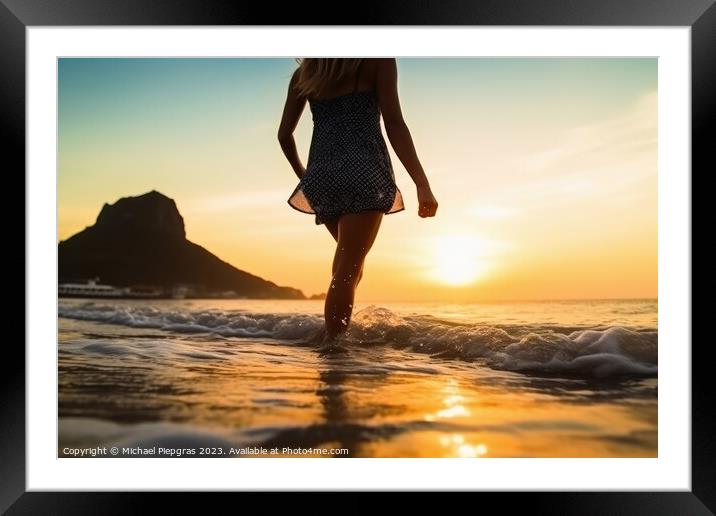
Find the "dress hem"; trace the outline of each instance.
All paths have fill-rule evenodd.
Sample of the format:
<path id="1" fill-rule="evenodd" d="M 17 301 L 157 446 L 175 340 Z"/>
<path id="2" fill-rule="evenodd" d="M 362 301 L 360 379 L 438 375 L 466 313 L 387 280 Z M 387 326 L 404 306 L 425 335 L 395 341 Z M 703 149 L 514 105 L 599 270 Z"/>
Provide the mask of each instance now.
<path id="1" fill-rule="evenodd" d="M 298 212 L 315 216 L 315 225 L 321 225 L 328 221 L 334 220 L 345 214 L 354 213 L 358 213 L 366 211 L 381 211 L 385 216 L 405 210 L 404 199 L 400 190 L 396 185 L 396 192 L 393 198 L 393 202 L 388 210 L 382 210 L 378 208 L 369 208 L 353 211 L 347 211 L 333 217 L 321 220 L 318 214 L 314 211 L 307 211 L 299 207 L 291 202 L 300 190 L 310 209 L 313 209 L 308 199 L 302 191 L 299 184 L 286 201 L 289 206 Z M 399 209 L 393 209 L 398 198 L 400 201 Z"/>
<path id="2" fill-rule="evenodd" d="M 402 208 L 396 210 L 390 211 L 384 211 L 379 209 L 373 208 L 368 208 L 361 210 L 351 211 L 342 213 L 335 217 L 330 218 L 320 222 L 316 222 L 316 226 L 317 225 L 325 224 L 325 222 L 333 220 L 347 214 L 359 213 L 369 211 L 380 211 L 385 215 L 389 215 L 397 213 L 405 210 L 405 207 L 400 207 Z"/>
<path id="3" fill-rule="evenodd" d="M 297 211 L 307 214 L 315 214 L 315 212 L 311 212 L 303 210 L 294 205 L 289 201 L 291 200 L 287 200 L 288 205 L 290 206 Z"/>

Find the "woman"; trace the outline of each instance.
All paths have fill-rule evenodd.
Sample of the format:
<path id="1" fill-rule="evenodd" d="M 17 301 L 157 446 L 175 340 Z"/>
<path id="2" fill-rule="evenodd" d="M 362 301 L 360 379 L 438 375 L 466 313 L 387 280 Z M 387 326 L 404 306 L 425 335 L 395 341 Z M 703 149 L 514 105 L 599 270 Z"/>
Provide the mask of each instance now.
<path id="1" fill-rule="evenodd" d="M 390 158 L 380 127 L 381 114 L 390 143 L 416 185 L 418 200 L 418 214 L 422 217 L 434 217 L 438 205 L 416 153 L 409 130 L 402 116 L 397 87 L 397 66 L 394 58 L 365 59 L 297 58 L 299 65 L 291 77 L 278 135 L 281 148 L 300 181 L 287 201 L 296 210 L 315 215 L 315 224 L 325 225 L 337 243 L 332 266 L 332 278 L 326 295 L 324 311 L 325 324 L 311 341 L 330 348 L 347 329 L 351 318 L 356 287 L 362 277 L 365 258 L 375 240 L 383 215 L 404 210 L 402 195 L 396 184 Z M 293 134 L 307 101 L 310 106 L 314 124 L 307 165 L 304 169 L 298 154 Z"/>

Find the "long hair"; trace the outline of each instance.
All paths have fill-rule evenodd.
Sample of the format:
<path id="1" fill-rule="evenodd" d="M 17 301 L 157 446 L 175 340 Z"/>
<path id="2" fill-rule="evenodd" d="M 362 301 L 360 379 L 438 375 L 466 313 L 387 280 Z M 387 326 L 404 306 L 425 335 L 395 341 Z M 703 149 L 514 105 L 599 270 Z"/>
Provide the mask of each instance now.
<path id="1" fill-rule="evenodd" d="M 355 72 L 363 59 L 359 58 L 298 58 L 295 60 L 299 63 L 297 81 L 295 86 L 299 94 L 303 96 L 319 93 L 326 85 L 339 81 Z"/>

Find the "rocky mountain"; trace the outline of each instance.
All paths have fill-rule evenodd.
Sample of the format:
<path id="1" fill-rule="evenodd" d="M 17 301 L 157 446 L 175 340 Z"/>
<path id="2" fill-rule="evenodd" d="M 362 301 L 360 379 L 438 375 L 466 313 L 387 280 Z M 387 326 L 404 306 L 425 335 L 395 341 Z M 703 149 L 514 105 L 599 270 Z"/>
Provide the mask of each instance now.
<path id="1" fill-rule="evenodd" d="M 239 269 L 219 258 L 204 248 L 186 239 L 184 221 L 174 200 L 154 190 L 141 196 L 121 198 L 115 204 L 104 204 L 95 224 L 59 243 L 58 260 L 60 282 L 85 278 L 99 277 L 102 282 L 116 286 L 151 285 L 168 288 L 181 284 L 198 286 L 208 292 L 222 292 L 233 291 L 239 296 L 261 298 L 306 299 L 299 289 L 278 285 Z"/>

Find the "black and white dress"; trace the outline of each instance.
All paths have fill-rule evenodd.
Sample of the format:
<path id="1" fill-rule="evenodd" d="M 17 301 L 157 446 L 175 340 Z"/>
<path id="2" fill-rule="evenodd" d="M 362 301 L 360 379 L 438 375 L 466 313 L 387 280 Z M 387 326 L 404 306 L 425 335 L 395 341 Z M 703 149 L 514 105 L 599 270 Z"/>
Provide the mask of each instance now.
<path id="1" fill-rule="evenodd" d="M 359 66 L 353 92 L 332 98 L 308 100 L 314 124 L 306 170 L 287 202 L 292 207 L 299 211 L 315 215 L 316 225 L 335 219 L 344 214 L 372 210 L 379 210 L 387 214 L 405 210 L 402 195 L 396 184 L 391 161 L 381 129 L 380 120 L 381 116 L 375 91 L 371 90 L 357 91 Z"/>

